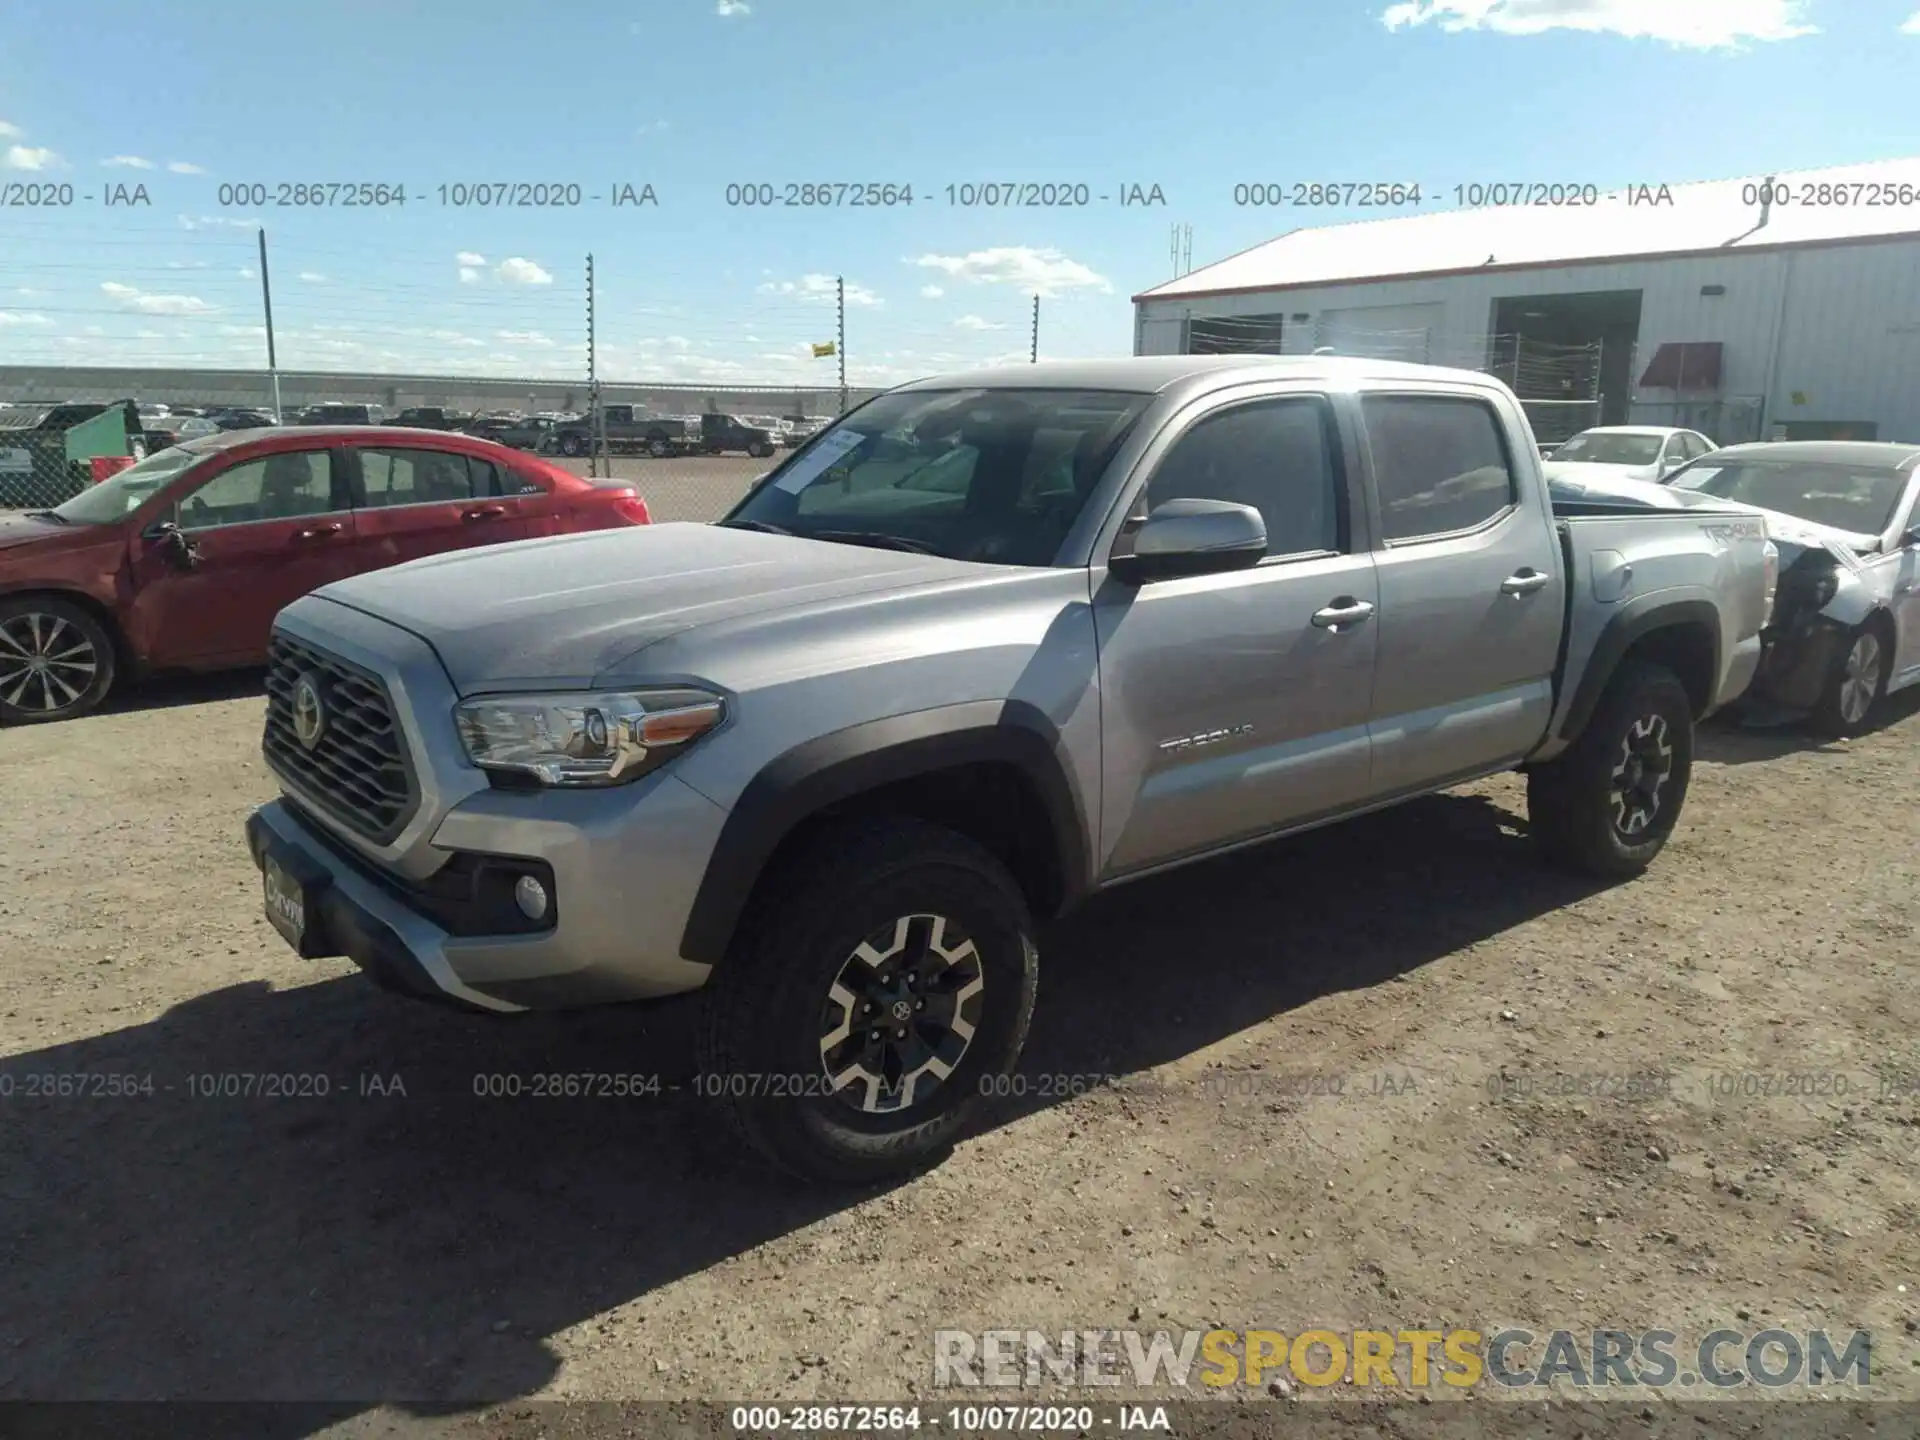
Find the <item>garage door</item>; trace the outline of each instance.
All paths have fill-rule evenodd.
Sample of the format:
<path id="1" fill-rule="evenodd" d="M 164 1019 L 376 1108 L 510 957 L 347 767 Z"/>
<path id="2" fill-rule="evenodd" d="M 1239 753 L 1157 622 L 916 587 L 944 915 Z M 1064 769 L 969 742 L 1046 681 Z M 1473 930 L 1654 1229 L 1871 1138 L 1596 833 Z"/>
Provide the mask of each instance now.
<path id="1" fill-rule="evenodd" d="M 1447 363 L 1440 344 L 1443 307 L 1440 303 L 1412 305 L 1340 308 L 1321 312 L 1315 319 L 1316 347 L 1332 347 L 1338 354 L 1425 363 Z"/>

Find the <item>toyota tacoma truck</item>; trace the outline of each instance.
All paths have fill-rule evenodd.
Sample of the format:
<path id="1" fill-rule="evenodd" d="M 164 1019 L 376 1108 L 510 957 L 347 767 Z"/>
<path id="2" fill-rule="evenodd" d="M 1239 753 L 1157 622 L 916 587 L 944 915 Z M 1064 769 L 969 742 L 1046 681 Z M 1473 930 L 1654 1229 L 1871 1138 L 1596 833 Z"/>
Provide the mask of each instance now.
<path id="1" fill-rule="evenodd" d="M 1646 868 L 1674 830 L 1689 786 L 1696 720 L 1737 697 L 1753 676 L 1778 565 L 1758 519 L 1745 512 L 1656 513 L 1594 501 L 1554 513 L 1527 418 L 1507 387 L 1485 374 L 1352 359 L 1215 356 L 1020 365 L 915 382 L 870 400 L 786 456 L 717 524 L 663 524 L 421 560 L 325 587 L 280 612 L 272 644 L 263 748 L 282 792 L 246 823 L 269 919 L 303 957 L 347 957 L 392 990 L 500 1014 L 704 991 L 700 1093 L 722 1098 L 741 1139 L 780 1167 L 815 1180 L 863 1183 L 937 1162 L 1018 1061 L 1036 996 L 1038 925 L 1104 889 L 1501 771 L 1525 771 L 1532 832 L 1552 859 L 1615 880 Z"/>

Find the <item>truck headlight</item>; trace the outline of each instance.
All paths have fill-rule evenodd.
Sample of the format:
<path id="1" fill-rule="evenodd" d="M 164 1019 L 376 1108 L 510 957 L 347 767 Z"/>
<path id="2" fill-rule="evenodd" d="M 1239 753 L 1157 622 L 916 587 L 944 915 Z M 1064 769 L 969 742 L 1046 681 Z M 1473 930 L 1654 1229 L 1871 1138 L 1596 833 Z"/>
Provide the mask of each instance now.
<path id="1" fill-rule="evenodd" d="M 607 692 L 487 696 L 463 702 L 455 710 L 456 726 L 469 759 L 485 771 L 526 776 L 544 786 L 599 787 L 629 783 L 659 767 L 722 723 L 726 705 L 719 696 L 696 689 L 674 688 Z"/>

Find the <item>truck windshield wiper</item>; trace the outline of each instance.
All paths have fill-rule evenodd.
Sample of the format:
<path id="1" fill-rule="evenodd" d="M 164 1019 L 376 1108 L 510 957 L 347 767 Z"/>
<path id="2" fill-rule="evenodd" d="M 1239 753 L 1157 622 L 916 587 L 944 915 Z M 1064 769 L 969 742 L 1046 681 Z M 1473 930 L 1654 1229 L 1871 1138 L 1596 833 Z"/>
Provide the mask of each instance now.
<path id="1" fill-rule="evenodd" d="M 809 538 L 931 555 L 937 553 L 932 547 L 921 542 L 882 532 L 843 530 L 821 530 L 809 532 Z"/>
<path id="2" fill-rule="evenodd" d="M 794 532 L 784 527 L 767 522 L 748 519 L 724 519 L 715 523 L 718 527 L 735 528 L 763 533 L 791 536 Z"/>

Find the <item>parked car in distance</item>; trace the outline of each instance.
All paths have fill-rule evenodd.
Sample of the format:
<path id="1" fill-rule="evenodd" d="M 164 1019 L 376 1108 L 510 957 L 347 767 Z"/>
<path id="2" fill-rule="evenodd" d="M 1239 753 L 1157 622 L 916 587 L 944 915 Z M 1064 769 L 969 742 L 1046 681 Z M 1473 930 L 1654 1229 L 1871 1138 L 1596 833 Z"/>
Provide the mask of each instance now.
<path id="1" fill-rule="evenodd" d="M 188 414 L 174 414 L 156 419 L 150 418 L 144 436 L 149 452 L 166 448 L 190 439 L 202 438 L 207 435 L 220 433 L 222 427 L 210 418 Z"/>
<path id="2" fill-rule="evenodd" d="M 741 451 L 754 458 L 772 457 L 777 448 L 777 436 L 774 430 L 750 423 L 730 414 L 708 413 L 700 416 L 699 431 L 702 444 L 708 454 L 721 454 L 730 451 Z"/>
<path id="3" fill-rule="evenodd" d="M 32 482 L 36 490 L 51 484 L 82 488 L 91 483 L 89 459 L 110 456 L 144 458 L 150 449 L 137 403 L 131 399 L 115 401 L 72 401 L 58 404 L 9 406 L 0 417 L 0 496 L 12 489 L 7 481 Z"/>
<path id="4" fill-rule="evenodd" d="M 298 416 L 296 423 L 303 426 L 328 425 L 365 425 L 379 423 L 378 406 L 330 402 L 306 407 Z"/>
<path id="5" fill-rule="evenodd" d="M 1806 710 L 1817 730 L 1838 738 L 1870 729 L 1882 697 L 1920 682 L 1920 445 L 1857 441 L 1755 442 L 1715 451 L 1670 476 L 1664 488 L 1690 504 L 1751 507 L 1762 516 L 1784 567 L 1755 694 L 1787 708 Z"/>
<path id="6" fill-rule="evenodd" d="M 1545 467 L 1548 478 L 1659 480 L 1681 465 L 1715 449 L 1713 441 L 1695 431 L 1668 427 L 1640 426 L 1608 426 L 1583 430 L 1555 448 Z"/>
<path id="7" fill-rule="evenodd" d="M 394 425 L 440 430 L 465 430 L 475 417 L 467 412 L 455 411 L 437 407 L 411 407 L 400 411 L 382 423 Z"/>
<path id="8" fill-rule="evenodd" d="M 794 416 L 785 416 L 787 428 L 782 441 L 784 448 L 796 448 L 833 422 L 829 418 Z"/>
<path id="9" fill-rule="evenodd" d="M 230 407 L 223 407 L 206 412 L 206 418 L 213 420 L 220 430 L 239 430 L 271 427 L 278 423 L 271 414 L 257 409 Z"/>
<path id="10" fill-rule="evenodd" d="M 770 471 L 724 519 L 522 545 L 349 579 L 296 602 L 276 622 L 263 746 L 283 792 L 246 826 L 268 917 L 301 956 L 348 956 L 393 989 L 500 1014 L 707 990 L 702 1073 L 783 1077 L 779 1088 L 722 1084 L 738 1134 L 773 1163 L 812 1179 L 865 1182 L 935 1162 L 1017 1062 L 1035 1000 L 1037 923 L 1090 894 L 1185 863 L 1505 770 L 1526 771 L 1531 835 L 1558 862 L 1613 880 L 1639 873 L 1673 833 L 1689 783 L 1695 720 L 1741 694 L 1756 667 L 1773 575 L 1763 524 L 1743 511 L 1552 510 L 1525 411 L 1486 373 L 1330 357 L 1179 356 L 1020 365 L 918 381 L 874 398 Z M 348 741 L 326 740 L 332 713 L 353 717 Z"/>
<path id="11" fill-rule="evenodd" d="M 274 614 L 305 592 L 351 575 L 474 546 L 649 523 L 647 507 L 630 486 L 592 485 L 551 464 L 475 438 L 394 427 L 277 427 L 212 434 L 160 451 L 50 510 L 0 518 L 0 724 L 66 719 L 95 709 L 116 684 L 157 672 L 218 670 L 262 663 Z"/>
<path id="12" fill-rule="evenodd" d="M 551 450 L 556 421 L 544 416 L 495 415 L 478 417 L 464 427 L 465 432 L 486 438 L 516 449 L 535 451 Z"/>
<path id="13" fill-rule="evenodd" d="M 608 451 L 627 453 L 641 451 L 660 459 L 699 448 L 701 438 L 699 418 L 657 415 L 630 404 L 608 404 L 603 406 L 601 428 Z M 582 416 L 555 424 L 551 442 L 562 455 L 577 456 L 589 454 L 596 443 L 596 428 L 591 416 Z"/>

